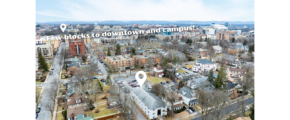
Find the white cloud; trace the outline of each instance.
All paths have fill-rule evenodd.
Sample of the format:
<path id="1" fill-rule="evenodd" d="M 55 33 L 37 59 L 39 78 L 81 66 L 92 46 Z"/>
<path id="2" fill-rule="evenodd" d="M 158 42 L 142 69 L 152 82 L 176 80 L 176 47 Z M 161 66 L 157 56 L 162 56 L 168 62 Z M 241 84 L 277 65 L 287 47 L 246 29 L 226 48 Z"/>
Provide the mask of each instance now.
<path id="1" fill-rule="evenodd" d="M 200 0 L 179 0 L 181 1 L 173 0 L 161 0 L 157 2 L 152 0 L 142 0 L 138 1 L 134 0 L 112 0 L 108 1 L 88 0 L 83 0 L 83 3 L 78 3 L 70 1 L 61 2 L 63 7 L 63 11 L 59 12 L 45 11 L 38 11 L 37 14 L 40 14 L 50 16 L 66 18 L 70 18 L 71 20 L 90 21 L 116 20 L 121 20 L 125 21 L 132 20 L 161 20 L 172 21 L 183 20 L 206 21 L 214 21 L 212 20 L 221 21 L 253 21 L 253 9 L 249 10 L 245 10 L 238 7 L 234 9 L 225 10 L 219 8 L 215 6 L 210 6 L 205 4 Z M 241 2 L 237 4 L 246 4 L 245 2 Z"/>

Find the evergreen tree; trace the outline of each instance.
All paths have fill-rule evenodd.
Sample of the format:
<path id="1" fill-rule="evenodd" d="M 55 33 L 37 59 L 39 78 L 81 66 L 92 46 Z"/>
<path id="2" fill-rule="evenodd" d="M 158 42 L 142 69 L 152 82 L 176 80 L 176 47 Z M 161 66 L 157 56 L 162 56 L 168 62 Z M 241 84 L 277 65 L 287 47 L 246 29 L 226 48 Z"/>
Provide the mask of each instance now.
<path id="1" fill-rule="evenodd" d="M 111 51 L 110 53 L 109 47 L 107 51 L 107 56 L 111 56 Z"/>
<path id="2" fill-rule="evenodd" d="M 43 57 L 41 53 L 39 53 L 38 58 L 38 62 L 39 68 L 44 70 L 45 71 L 49 71 L 48 68 L 47 64 L 44 57 Z"/>
<path id="3" fill-rule="evenodd" d="M 205 38 L 205 43 L 207 40 L 207 38 Z"/>
<path id="4" fill-rule="evenodd" d="M 106 81 L 106 85 L 111 85 L 110 75 L 108 75 Z"/>
<path id="5" fill-rule="evenodd" d="M 207 80 L 211 83 L 212 83 L 214 79 L 213 75 L 213 71 L 212 68 L 209 72 L 209 74 Z"/>
<path id="6" fill-rule="evenodd" d="M 226 72 L 225 68 L 221 67 L 217 77 L 213 83 L 213 84 L 216 89 L 220 89 L 223 85 L 223 88 L 226 88 L 226 84 L 225 83 L 227 79 L 226 78 Z"/>
<path id="7" fill-rule="evenodd" d="M 235 42 L 235 38 L 233 36 L 232 41 L 233 44 Z"/>
<path id="8" fill-rule="evenodd" d="M 175 65 L 177 62 L 178 64 L 179 58 L 178 56 L 174 56 L 172 63 Z"/>
<path id="9" fill-rule="evenodd" d="M 135 48 L 132 48 L 132 54 L 135 55 L 136 55 L 136 51 Z"/>
<path id="10" fill-rule="evenodd" d="M 66 63 L 65 68 L 66 72 L 67 71 L 68 65 Z"/>
<path id="11" fill-rule="evenodd" d="M 116 55 L 121 55 L 121 49 L 119 44 L 117 44 L 116 49 Z"/>
<path id="12" fill-rule="evenodd" d="M 249 51 L 250 53 L 254 52 L 254 44 L 249 47 Z"/>
<path id="13" fill-rule="evenodd" d="M 255 102 L 256 104 L 255 99 L 255 91 L 252 91 L 252 94 L 254 99 L 254 103 L 251 108 L 251 114 L 249 114 L 250 118 L 253 120 L 255 120 Z"/>
<path id="14" fill-rule="evenodd" d="M 169 60 L 167 59 L 169 58 L 165 58 L 165 59 L 162 64 L 162 67 L 165 67 L 167 64 Z"/>
<path id="15" fill-rule="evenodd" d="M 245 40 L 244 39 L 243 45 L 247 45 L 247 41 Z"/>

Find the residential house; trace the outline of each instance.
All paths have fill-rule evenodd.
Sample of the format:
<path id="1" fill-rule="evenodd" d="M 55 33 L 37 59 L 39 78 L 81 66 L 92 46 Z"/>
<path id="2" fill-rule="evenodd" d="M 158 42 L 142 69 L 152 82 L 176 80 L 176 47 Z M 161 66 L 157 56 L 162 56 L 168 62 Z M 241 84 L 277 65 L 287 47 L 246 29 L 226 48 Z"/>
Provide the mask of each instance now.
<path id="1" fill-rule="evenodd" d="M 127 54 L 131 54 L 132 52 L 133 47 L 126 47 L 125 49 Z M 136 51 L 135 50 L 135 52 L 136 52 Z"/>
<path id="2" fill-rule="evenodd" d="M 178 92 L 181 97 L 182 95 L 183 102 L 186 104 L 190 106 L 198 104 L 198 99 L 196 95 L 195 90 L 185 86 L 184 86 L 178 91 L 180 92 Z"/>
<path id="3" fill-rule="evenodd" d="M 200 48 L 194 51 L 198 52 L 197 53 L 198 57 L 202 58 L 203 59 L 207 58 L 208 56 L 208 51 L 209 50 Z"/>
<path id="4" fill-rule="evenodd" d="M 83 109 L 88 109 L 87 103 L 89 102 L 89 98 L 87 96 L 83 96 L 79 94 L 72 94 L 71 96 L 67 98 L 67 102 L 65 103 L 63 107 L 64 107 L 65 110 L 68 109 L 77 107 L 82 106 L 85 108 Z"/>
<path id="5" fill-rule="evenodd" d="M 193 44 L 194 49 L 203 48 L 207 46 L 207 42 L 195 42 L 194 46 Z"/>
<path id="6" fill-rule="evenodd" d="M 217 68 L 217 64 L 216 63 L 209 60 L 202 59 L 198 59 L 195 65 L 192 66 L 192 71 L 196 72 L 201 71 L 207 71 L 211 70 L 211 69 L 215 71 Z"/>
<path id="7" fill-rule="evenodd" d="M 139 49 L 136 51 L 136 55 L 146 55 L 146 52 L 143 51 L 145 50 Z"/>
<path id="8" fill-rule="evenodd" d="M 85 114 L 84 110 L 84 106 L 77 106 L 79 107 L 68 108 L 67 111 L 67 119 L 70 120 L 75 120 L 78 118 L 76 116 L 81 114 L 84 115 Z"/>
<path id="9" fill-rule="evenodd" d="M 222 49 L 221 46 L 217 45 L 213 45 L 215 46 L 211 46 L 209 50 L 211 52 L 217 54 L 222 53 Z"/>
<path id="10" fill-rule="evenodd" d="M 249 49 L 247 45 L 243 45 L 242 43 L 233 43 L 235 44 L 231 44 L 228 49 L 228 51 L 243 51 L 247 52 Z M 236 54 L 237 54 L 237 53 L 236 52 Z"/>
<path id="11" fill-rule="evenodd" d="M 236 67 L 241 65 L 239 60 L 237 56 L 235 55 L 224 54 L 221 60 L 221 62 L 225 62 L 223 63 L 231 65 L 235 67 Z"/>
<path id="12" fill-rule="evenodd" d="M 232 81 L 236 81 L 236 79 L 237 79 L 240 78 L 238 79 L 243 79 L 244 75 L 245 77 L 246 71 L 245 69 L 237 68 L 228 68 L 227 71 L 227 76 L 228 80 Z"/>
<path id="13" fill-rule="evenodd" d="M 173 110 L 177 110 L 181 109 L 184 105 L 183 106 L 183 101 L 182 96 L 181 96 L 176 92 L 172 91 L 168 91 L 168 93 L 167 91 L 165 95 L 166 95 L 165 99 L 164 97 L 163 100 L 167 105 L 167 106 L 171 111 L 172 102 L 173 104 Z"/>
<path id="14" fill-rule="evenodd" d="M 160 66 L 156 67 L 154 67 L 153 72 L 154 76 L 157 77 L 162 77 L 164 75 L 163 72 L 163 68 Z"/>
<path id="15" fill-rule="evenodd" d="M 167 107 L 166 103 L 161 100 L 160 98 L 150 91 L 148 89 L 144 88 L 138 88 L 136 89 L 132 89 L 132 97 L 135 102 L 142 111 L 147 115 L 149 119 L 154 119 L 158 117 L 159 116 L 163 116 L 167 115 Z"/>
<path id="16" fill-rule="evenodd" d="M 73 58 L 69 58 L 65 59 L 64 64 L 65 65 L 69 66 L 67 67 L 69 68 L 74 66 L 79 67 L 80 67 L 80 66 L 82 63 L 82 59 L 81 58 L 77 58 L 76 56 Z"/>
<path id="17" fill-rule="evenodd" d="M 100 51 L 99 50 L 98 55 L 99 60 L 104 60 L 106 57 L 106 52 L 104 51 Z"/>

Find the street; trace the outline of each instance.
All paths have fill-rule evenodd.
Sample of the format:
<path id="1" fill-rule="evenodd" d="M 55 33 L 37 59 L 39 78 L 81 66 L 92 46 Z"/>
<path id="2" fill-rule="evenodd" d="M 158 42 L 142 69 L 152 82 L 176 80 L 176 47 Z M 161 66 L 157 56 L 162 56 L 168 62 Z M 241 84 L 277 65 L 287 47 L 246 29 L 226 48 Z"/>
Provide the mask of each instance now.
<path id="1" fill-rule="evenodd" d="M 239 106 L 238 107 L 238 102 L 237 102 L 235 103 L 234 103 L 225 107 L 224 110 L 225 112 L 222 113 L 222 117 L 223 116 L 232 112 L 236 110 Z M 245 104 L 245 105 L 249 105 L 254 103 L 254 99 L 255 98 L 251 97 L 249 98 L 248 98 L 244 100 Z M 192 119 L 190 120 L 202 120 L 201 116 L 198 116 Z"/>
<path id="2" fill-rule="evenodd" d="M 54 66 L 53 74 L 49 76 L 49 78 L 46 82 L 42 84 L 45 88 L 43 92 L 43 93 L 40 104 L 42 105 L 41 108 L 41 110 L 39 114 L 38 112 L 38 116 L 37 120 L 51 120 L 51 112 L 48 110 L 47 110 L 45 106 L 48 104 L 53 104 L 53 101 L 49 99 L 48 92 L 49 94 L 50 87 L 51 89 L 53 79 L 58 79 L 60 70 L 60 66 L 59 63 L 60 59 L 59 58 L 61 57 L 55 57 L 54 63 L 52 64 L 54 64 L 53 68 Z M 62 50 L 62 46 L 66 44 L 62 43 L 61 44 L 59 48 L 58 54 L 60 54 L 61 50 Z"/>

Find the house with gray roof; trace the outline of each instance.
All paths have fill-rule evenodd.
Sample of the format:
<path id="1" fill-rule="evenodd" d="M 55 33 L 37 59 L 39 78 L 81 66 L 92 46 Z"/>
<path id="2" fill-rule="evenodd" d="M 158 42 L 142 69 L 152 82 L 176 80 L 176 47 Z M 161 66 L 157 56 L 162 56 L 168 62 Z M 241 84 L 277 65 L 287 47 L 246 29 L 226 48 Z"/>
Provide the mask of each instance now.
<path id="1" fill-rule="evenodd" d="M 184 86 L 178 91 L 180 92 L 178 92 L 181 97 L 182 95 L 183 102 L 188 105 L 194 105 L 199 103 L 197 103 L 198 99 L 197 101 L 198 98 L 195 92 L 195 90 L 185 86 Z M 192 101 L 196 101 L 197 102 L 190 102 Z"/>
<path id="2" fill-rule="evenodd" d="M 146 88 L 145 87 L 141 87 L 141 88 L 132 89 L 132 97 L 135 102 L 143 111 L 150 119 L 154 119 L 158 117 L 156 116 L 163 116 L 167 115 L 167 106 L 165 102 L 164 102 L 157 96 Z"/>
<path id="3" fill-rule="evenodd" d="M 221 53 L 222 53 L 222 49 L 221 46 L 217 45 L 213 45 L 215 46 L 210 47 L 209 51 L 216 54 Z"/>
<path id="4" fill-rule="evenodd" d="M 215 71 L 217 68 L 217 64 L 216 63 L 209 60 L 202 59 L 198 59 L 195 65 L 192 66 L 192 70 L 195 72 L 202 71 L 208 71 L 212 69 Z"/>

